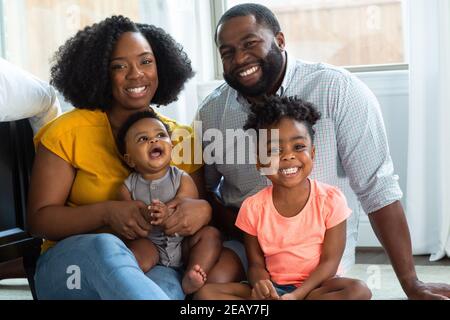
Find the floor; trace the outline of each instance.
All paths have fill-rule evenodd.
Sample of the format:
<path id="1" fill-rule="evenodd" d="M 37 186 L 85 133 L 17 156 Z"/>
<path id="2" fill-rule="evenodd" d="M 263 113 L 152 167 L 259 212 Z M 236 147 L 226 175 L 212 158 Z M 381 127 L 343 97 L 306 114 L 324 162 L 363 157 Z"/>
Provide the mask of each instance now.
<path id="1" fill-rule="evenodd" d="M 373 295 L 372 299 L 377 300 L 389 300 L 406 299 L 406 298 L 397 280 L 394 272 L 387 256 L 380 248 L 358 248 L 356 255 L 356 263 L 354 267 L 345 274 L 345 276 L 359 279 L 365 282 L 371 290 Z M 441 282 L 450 283 L 450 258 L 446 258 L 436 262 L 430 262 L 428 256 L 414 256 L 416 269 L 420 279 L 427 282 Z M 9 279 L 0 281 L 0 300 L 31 300 L 32 298 L 26 279 Z"/>
<path id="2" fill-rule="evenodd" d="M 389 259 L 383 249 L 379 248 L 357 248 L 356 253 L 356 264 L 390 264 Z M 429 261 L 429 255 L 425 255 L 421 256 L 414 256 L 414 261 L 416 266 L 450 266 L 450 258 L 448 257 L 442 259 L 438 261 L 434 262 Z"/>

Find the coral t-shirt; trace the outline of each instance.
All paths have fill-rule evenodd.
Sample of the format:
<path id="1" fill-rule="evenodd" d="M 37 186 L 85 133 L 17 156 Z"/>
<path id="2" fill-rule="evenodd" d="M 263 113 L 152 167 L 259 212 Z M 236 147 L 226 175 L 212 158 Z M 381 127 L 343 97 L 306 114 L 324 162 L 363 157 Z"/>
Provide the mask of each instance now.
<path id="1" fill-rule="evenodd" d="M 310 195 L 304 208 L 296 215 L 292 217 L 284 217 L 277 210 L 274 205 L 272 196 L 273 186 L 267 187 L 244 201 L 239 212 L 236 222 L 236 226 L 250 235 L 257 237 L 260 246 L 264 254 L 266 266 L 272 281 L 280 285 L 291 284 L 298 286 L 304 282 L 319 264 L 326 230 L 336 226 L 348 218 L 351 213 L 343 193 L 337 188 L 311 179 Z"/>

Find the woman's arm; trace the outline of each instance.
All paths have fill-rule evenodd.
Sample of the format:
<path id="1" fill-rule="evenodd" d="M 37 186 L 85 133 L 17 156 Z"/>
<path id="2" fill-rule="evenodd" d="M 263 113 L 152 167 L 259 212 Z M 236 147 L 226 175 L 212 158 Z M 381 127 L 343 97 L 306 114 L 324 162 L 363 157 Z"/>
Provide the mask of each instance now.
<path id="1" fill-rule="evenodd" d="M 146 205 L 136 201 L 107 201 L 95 204 L 76 207 L 74 208 L 66 206 L 66 202 L 73 184 L 76 172 L 71 165 L 43 146 L 39 144 L 33 166 L 30 185 L 28 204 L 28 223 L 32 234 L 51 240 L 57 241 L 73 235 L 87 233 L 105 226 L 109 226 L 118 233 L 127 238 L 132 238 L 138 235 L 145 236 L 147 223 L 140 214 L 139 209 Z"/>
<path id="2" fill-rule="evenodd" d="M 335 276 L 345 248 L 346 238 L 346 221 L 344 221 L 339 224 L 331 228 L 326 231 L 319 264 L 304 283 L 299 288 L 292 292 L 292 293 L 297 300 L 302 300 L 313 290 L 319 286 L 322 282 Z"/>
<path id="3" fill-rule="evenodd" d="M 266 268 L 264 256 L 263 252 L 256 237 L 245 233 L 244 238 L 246 252 L 249 264 L 248 273 L 248 279 L 253 289 L 252 292 L 252 298 L 257 299 L 278 299 L 279 297 L 271 281 L 270 276 Z"/>

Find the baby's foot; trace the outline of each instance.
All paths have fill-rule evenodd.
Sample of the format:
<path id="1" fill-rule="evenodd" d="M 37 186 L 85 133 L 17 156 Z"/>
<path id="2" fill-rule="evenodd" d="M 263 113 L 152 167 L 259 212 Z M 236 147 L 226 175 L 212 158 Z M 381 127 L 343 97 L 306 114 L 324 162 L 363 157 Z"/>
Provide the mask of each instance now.
<path id="1" fill-rule="evenodd" d="M 192 269 L 187 271 L 184 276 L 182 282 L 182 287 L 185 294 L 189 294 L 193 293 L 197 291 L 205 284 L 206 280 L 207 279 L 206 274 L 203 270 L 199 265 L 194 265 Z"/>

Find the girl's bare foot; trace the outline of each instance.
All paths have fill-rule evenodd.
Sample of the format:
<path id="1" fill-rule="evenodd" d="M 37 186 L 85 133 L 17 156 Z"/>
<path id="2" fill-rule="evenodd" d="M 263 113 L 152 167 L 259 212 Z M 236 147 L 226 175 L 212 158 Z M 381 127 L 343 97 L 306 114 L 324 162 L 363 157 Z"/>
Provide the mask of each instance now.
<path id="1" fill-rule="evenodd" d="M 193 293 L 197 291 L 205 284 L 206 280 L 207 279 L 206 274 L 203 270 L 199 265 L 194 265 L 192 269 L 187 271 L 184 276 L 182 282 L 182 287 L 185 294 L 189 294 Z"/>

